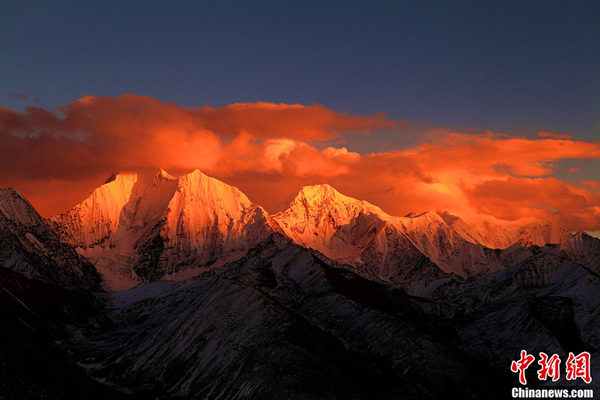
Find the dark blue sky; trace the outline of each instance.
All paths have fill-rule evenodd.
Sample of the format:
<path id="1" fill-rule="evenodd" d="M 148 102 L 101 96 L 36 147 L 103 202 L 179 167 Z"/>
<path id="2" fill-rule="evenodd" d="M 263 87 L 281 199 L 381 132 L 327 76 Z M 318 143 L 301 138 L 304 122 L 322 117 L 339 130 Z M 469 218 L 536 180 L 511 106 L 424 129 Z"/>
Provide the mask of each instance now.
<path id="1" fill-rule="evenodd" d="M 181 2 L 87 1 L 33 2 L 4 0 L 0 4 L 0 106 L 21 109 L 30 104 L 51 108 L 90 94 L 115 96 L 124 93 L 146 95 L 183 106 L 224 105 L 237 102 L 258 101 L 309 104 L 318 103 L 338 111 L 363 114 L 386 112 L 390 118 L 450 127 L 469 127 L 522 135 L 546 130 L 589 140 L 600 138 L 600 1 L 489 1 L 271 2 L 259 1 Z"/>

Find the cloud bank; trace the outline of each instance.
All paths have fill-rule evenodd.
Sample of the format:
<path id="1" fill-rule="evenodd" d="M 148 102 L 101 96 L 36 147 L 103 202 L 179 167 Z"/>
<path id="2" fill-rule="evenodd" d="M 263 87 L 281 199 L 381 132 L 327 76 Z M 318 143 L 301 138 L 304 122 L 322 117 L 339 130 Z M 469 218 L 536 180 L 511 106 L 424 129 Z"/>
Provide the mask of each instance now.
<path id="1" fill-rule="evenodd" d="M 392 130 L 404 123 L 389 120 L 382 114 L 363 116 L 337 112 L 318 105 L 309 106 L 265 103 L 242 103 L 219 107 L 188 108 L 142 96 L 97 97 L 89 95 L 52 111 L 30 106 L 22 112 L 0 107 L 0 185 L 19 188 L 45 216 L 65 211 L 80 201 L 113 171 L 164 169 L 176 175 L 198 168 L 241 189 L 256 203 L 271 209 L 305 184 L 328 183 L 347 195 L 372 202 L 393 215 L 437 209 L 448 210 L 469 217 L 488 215 L 504 220 L 532 217 L 552 220 L 573 230 L 600 230 L 600 186 L 597 180 L 565 181 L 556 177 L 557 163 L 581 159 L 600 160 L 600 143 L 575 140 L 571 136 L 542 132 L 532 139 L 494 133 L 476 134 L 452 133 L 428 135 L 429 141 L 413 147 L 389 152 L 362 155 L 344 147 L 323 147 L 319 143 L 353 134 L 366 134 L 383 129 Z M 581 170 L 572 166 L 570 172 Z"/>

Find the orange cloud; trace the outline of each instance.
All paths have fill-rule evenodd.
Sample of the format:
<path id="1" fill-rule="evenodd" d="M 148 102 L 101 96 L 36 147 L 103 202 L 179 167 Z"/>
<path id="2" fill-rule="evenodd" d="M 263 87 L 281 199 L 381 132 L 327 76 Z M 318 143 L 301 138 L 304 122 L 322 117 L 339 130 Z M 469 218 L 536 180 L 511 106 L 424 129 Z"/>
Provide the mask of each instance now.
<path id="1" fill-rule="evenodd" d="M 244 131 L 222 148 L 222 156 L 217 164 L 209 170 L 215 175 L 231 177 L 243 172 L 253 172 L 259 174 L 267 174 L 271 176 L 278 176 L 282 179 L 293 177 L 303 178 L 308 177 L 316 177 L 325 178 L 349 173 L 349 169 L 343 161 L 360 158 L 358 153 L 350 153 L 344 148 L 340 149 L 328 148 L 321 151 L 303 142 L 287 138 L 270 139 L 262 141 L 257 139 L 252 135 Z"/>
<path id="2" fill-rule="evenodd" d="M 578 158 L 589 159 L 600 158 L 600 148 L 599 144 L 579 141 L 550 139 L 536 140 L 512 137 L 489 132 L 481 135 L 470 135 L 458 133 L 452 133 L 432 143 L 425 144 L 411 152 L 419 158 L 421 163 L 427 164 L 429 169 L 436 169 L 461 168 L 488 173 L 508 174 L 518 176 L 542 176 L 551 174 L 553 170 L 552 161 L 567 158 Z"/>
<path id="3" fill-rule="evenodd" d="M 198 167 L 207 169 L 218 160 L 221 145 L 218 137 L 213 133 L 200 127 L 198 123 L 175 105 L 162 103 L 155 99 L 137 96 L 125 95 L 115 98 L 89 96 L 58 108 L 58 114 L 36 107 L 27 107 L 24 113 L 3 108 L 0 112 L 0 159 L 1 175 L 46 179 L 71 179 L 115 170 L 152 168 L 162 164 L 164 168 L 179 169 Z"/>
<path id="4" fill-rule="evenodd" d="M 308 106 L 264 103 L 243 103 L 222 107 L 184 108 L 146 96 L 126 95 L 115 97 L 99 97 L 90 95 L 60 107 L 54 113 L 39 107 L 28 107 L 22 112 L 0 107 L 0 185 L 5 186 L 36 180 L 51 181 L 55 183 L 99 178 L 114 171 L 164 168 L 175 173 L 181 173 L 198 168 L 226 175 L 232 171 L 258 171 L 270 174 L 296 174 L 300 176 L 319 175 L 322 170 L 328 176 L 347 172 L 346 167 L 335 164 L 328 156 L 305 144 L 310 141 L 328 139 L 350 133 L 366 133 L 376 129 L 396 126 L 381 114 L 366 117 L 336 112 L 319 105 Z"/>
<path id="5" fill-rule="evenodd" d="M 600 144 L 575 140 L 565 135 L 541 133 L 536 140 L 488 132 L 483 134 L 448 133 L 437 129 L 422 136 L 427 142 L 405 150 L 362 155 L 345 147 L 344 135 L 403 125 L 386 120 L 382 114 L 366 117 L 338 113 L 318 105 L 308 106 L 261 103 L 241 103 L 223 107 L 184 108 L 149 97 L 124 95 L 115 98 L 88 96 L 58 108 L 56 113 L 30 106 L 23 113 L 0 107 L 0 186 L 18 187 L 45 216 L 67 210 L 105 180 L 112 171 L 163 168 L 176 175 L 198 168 L 241 189 L 255 202 L 271 209 L 305 185 L 328 183 L 347 195 L 366 200 L 395 215 L 441 209 L 468 216 L 484 214 L 507 220 L 533 216 L 553 220 L 572 229 L 600 230 L 599 181 L 565 182 L 554 177 L 554 167 L 565 159 L 600 159 Z M 337 137 L 325 147 L 322 141 Z"/>
<path id="6" fill-rule="evenodd" d="M 600 181 L 594 181 L 584 180 L 586 181 L 581 181 L 581 185 L 582 184 L 587 187 L 594 190 L 600 190 Z"/>
<path id="7" fill-rule="evenodd" d="M 330 147 L 325 148 L 321 151 L 325 156 L 329 158 L 333 158 L 342 157 L 348 160 L 352 160 L 352 159 L 356 160 L 360 158 L 360 154 L 353 152 L 349 152 L 346 147 L 338 148 Z"/>
<path id="8" fill-rule="evenodd" d="M 575 138 L 571 135 L 565 134 L 559 134 L 548 132 L 542 131 L 536 132 L 538 137 L 546 138 L 561 139 L 573 139 Z"/>
<path id="9" fill-rule="evenodd" d="M 349 133 L 369 133 L 376 129 L 393 128 L 398 124 L 385 118 L 384 114 L 380 113 L 374 116 L 358 116 L 335 112 L 320 105 L 305 106 L 296 104 L 292 105 L 257 102 L 258 103 L 239 103 L 217 108 L 207 106 L 202 108 L 188 109 L 189 114 L 202 121 L 204 127 L 220 135 L 231 136 L 236 136 L 243 130 L 254 136 L 266 138 L 272 138 L 285 137 L 306 142 L 331 139 Z"/>
<path id="10" fill-rule="evenodd" d="M 228 176 L 255 201 L 268 207 L 274 206 L 290 192 L 302 185 L 326 182 L 348 195 L 370 201 L 393 215 L 404 215 L 411 211 L 420 212 L 433 209 L 446 209 L 470 217 L 484 214 L 507 220 L 513 220 L 524 217 L 535 217 L 553 220 L 575 230 L 580 229 L 599 230 L 600 224 L 597 215 L 600 208 L 600 199 L 593 191 L 597 183 L 589 181 L 579 186 L 551 177 L 555 162 L 567 158 L 600 158 L 600 146 L 593 143 L 555 139 L 526 139 L 488 133 L 483 135 L 452 134 L 427 144 L 402 151 L 341 158 L 347 150 L 328 148 L 320 153 L 330 155 L 330 160 L 345 169 L 334 168 L 330 165 L 320 164 L 315 151 L 304 150 L 306 162 L 314 161 L 314 167 L 303 175 L 293 168 L 282 169 L 280 174 L 270 176 L 270 191 L 253 191 L 254 184 L 252 179 L 238 180 L 233 172 Z M 291 153 L 284 153 L 278 158 L 284 166 Z"/>
<path id="11" fill-rule="evenodd" d="M 100 171 L 160 167 L 173 170 L 210 169 L 221 159 L 222 136 L 241 137 L 233 146 L 240 150 L 240 140 L 246 140 L 243 135 L 272 140 L 265 147 L 276 151 L 282 140 L 303 141 L 326 139 L 348 133 L 364 132 L 395 125 L 380 114 L 372 117 L 354 116 L 335 112 L 319 105 L 308 106 L 264 103 L 241 103 L 219 108 L 184 108 L 149 97 L 130 95 L 114 97 L 98 97 L 91 95 L 57 108 L 57 113 L 37 107 L 27 107 L 24 113 L 0 107 L 0 164 L 4 171 L 21 176 L 64 179 Z"/>
<path id="12" fill-rule="evenodd" d="M 575 226 L 579 229 L 596 230 L 600 224 L 600 220 L 594 209 L 600 204 L 600 197 L 587 193 L 555 178 L 520 179 L 509 176 L 506 180 L 491 180 L 482 182 L 467 190 L 467 193 L 472 205 L 479 211 L 485 214 L 493 215 L 501 219 L 511 220 L 531 216 L 543 219 L 550 219 L 566 226 Z"/>

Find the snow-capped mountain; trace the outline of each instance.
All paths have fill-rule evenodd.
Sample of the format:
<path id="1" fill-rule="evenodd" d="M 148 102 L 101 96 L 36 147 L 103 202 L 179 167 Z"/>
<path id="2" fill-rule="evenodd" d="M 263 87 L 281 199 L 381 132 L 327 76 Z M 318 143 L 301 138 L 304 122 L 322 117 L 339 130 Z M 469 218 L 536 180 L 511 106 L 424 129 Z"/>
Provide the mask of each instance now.
<path id="1" fill-rule="evenodd" d="M 588 268 L 591 272 L 600 275 L 600 239 L 591 236 L 584 232 L 579 232 L 558 246 L 553 246 L 543 249 L 547 252 L 571 259 L 573 261 Z"/>
<path id="2" fill-rule="evenodd" d="M 176 179 L 162 170 L 156 175 L 135 173 L 129 174 L 118 174 L 96 190 L 84 201 L 65 214 L 51 217 L 63 239 L 77 247 L 78 251 L 93 261 L 111 289 L 124 289 L 134 286 L 141 281 L 151 281 L 162 278 L 179 279 L 185 276 L 186 270 L 207 268 L 228 260 L 242 257 L 247 250 L 271 232 L 267 214 L 261 207 L 252 203 L 238 189 L 196 171 Z"/>
<path id="3" fill-rule="evenodd" d="M 472 225 L 459 217 L 452 215 L 447 212 L 430 211 L 417 215 L 411 215 L 394 219 L 396 228 L 405 234 L 418 249 L 445 272 L 464 277 L 479 277 L 496 271 L 505 269 L 532 255 L 527 247 L 519 244 L 519 234 L 518 225 L 510 226 L 490 226 L 486 223 Z M 538 236 L 540 242 L 546 243 L 544 237 Z M 481 227 L 488 227 L 484 231 Z"/>
<path id="4" fill-rule="evenodd" d="M 95 290 L 100 290 L 100 277 L 93 266 L 88 261 L 77 254 L 74 248 L 63 243 L 45 219 L 41 217 L 31 205 L 17 190 L 9 188 L 5 189 L 0 188 L 0 265 L 7 268 L 33 276 L 40 276 L 69 287 L 80 287 Z"/>
<path id="5" fill-rule="evenodd" d="M 522 225 L 514 224 L 494 225 L 485 220 L 472 225 L 462 219 L 447 212 L 433 211 L 401 217 L 390 216 L 374 205 L 341 194 L 328 185 L 317 185 L 303 188 L 291 202 L 288 209 L 273 216 L 285 234 L 298 244 L 319 251 L 327 257 L 338 262 L 352 265 L 361 271 L 390 283 L 414 281 L 417 275 L 420 282 L 432 282 L 448 274 L 453 274 L 464 277 L 479 276 L 505 268 L 531 255 L 526 246 L 550 243 L 562 243 L 572 236 L 567 230 L 551 222 L 543 221 Z M 496 248 L 511 248 L 500 254 L 489 250 Z"/>
<path id="6" fill-rule="evenodd" d="M 75 246 L 82 255 L 92 260 L 104 278 L 107 288 L 114 290 L 128 289 L 139 283 L 163 279 L 183 279 L 204 270 L 241 257 L 253 246 L 274 231 L 282 231 L 298 245 L 316 250 L 329 259 L 356 267 L 358 272 L 390 283 L 405 284 L 419 278 L 419 294 L 427 285 L 452 274 L 464 277 L 479 276 L 502 269 L 530 255 L 526 249 L 530 244 L 543 245 L 547 242 L 561 243 L 571 236 L 567 231 L 550 222 L 496 226 L 486 221 L 473 225 L 454 215 L 435 211 L 403 217 L 390 216 L 372 204 L 343 195 L 328 185 L 305 186 L 293 199 L 286 210 L 270 217 L 262 207 L 253 204 L 240 190 L 196 171 L 175 179 L 162 169 L 158 174 L 136 173 L 121 173 L 113 176 L 81 203 L 65 214 L 51 217 L 63 240 Z M 499 256 L 487 248 L 517 246 Z"/>
<path id="7" fill-rule="evenodd" d="M 548 243 L 555 244 L 563 243 L 571 239 L 573 234 L 563 227 L 550 221 L 538 221 L 526 225 L 518 229 L 517 233 L 518 237 L 515 244 L 523 246 L 531 246 L 533 245 L 542 246 Z"/>
<path id="8" fill-rule="evenodd" d="M 481 218 L 477 220 L 466 221 L 459 217 L 446 212 L 437 212 L 445 223 L 469 242 L 479 244 L 489 248 L 498 249 L 504 249 L 514 245 L 529 246 L 533 245 L 542 246 L 548 243 L 562 243 L 568 240 L 572 235 L 567 229 L 553 222 L 527 219 L 523 221 L 518 220 L 513 222 L 499 221 L 492 222 L 491 220 Z"/>
<path id="9" fill-rule="evenodd" d="M 359 259 L 363 250 L 382 230 L 391 217 L 375 206 L 365 201 L 360 201 L 341 194 L 328 184 L 303 187 L 290 204 L 288 209 L 273 216 L 286 235 L 299 245 L 317 250 L 334 260 L 354 262 Z"/>
<path id="10" fill-rule="evenodd" d="M 304 247 L 316 250 L 326 257 L 339 263 L 352 265 L 358 273 L 390 283 L 404 284 L 418 281 L 418 291 L 446 275 L 443 271 L 428 258 L 426 254 L 418 249 L 399 226 L 396 219 L 372 204 L 343 195 L 328 185 L 317 185 L 303 188 L 291 202 L 288 209 L 273 216 L 283 232 L 296 243 Z"/>
<path id="11" fill-rule="evenodd" d="M 503 398 L 518 381 L 508 368 L 522 349 L 567 357 L 568 352 L 590 352 L 594 367 L 600 359 L 600 241 L 581 232 L 573 236 L 551 222 L 533 221 L 496 224 L 491 220 L 469 221 L 446 212 L 434 211 L 402 217 L 390 216 L 372 204 L 345 196 L 325 184 L 303 188 L 284 211 L 271 217 L 235 188 L 196 171 L 177 179 L 162 171 L 155 174 L 117 174 L 69 212 L 45 221 L 16 190 L 0 190 L 0 264 L 0 365 L 10 374 L 0 373 L 0 398 L 4 387 L 30 397 L 79 398 L 80 386 L 92 388 L 91 398 L 175 398 L 370 399 Z M 28 370 L 39 363 L 41 369 L 63 371 L 67 379 L 56 380 L 56 373 L 41 373 L 53 382 L 25 391 L 13 382 L 35 382 Z M 63 286 L 97 290 L 101 286 L 97 268 L 109 293 L 67 289 Z M 80 382 L 64 392 L 58 382 Z M 30 349 L 23 361 L 21 348 Z"/>

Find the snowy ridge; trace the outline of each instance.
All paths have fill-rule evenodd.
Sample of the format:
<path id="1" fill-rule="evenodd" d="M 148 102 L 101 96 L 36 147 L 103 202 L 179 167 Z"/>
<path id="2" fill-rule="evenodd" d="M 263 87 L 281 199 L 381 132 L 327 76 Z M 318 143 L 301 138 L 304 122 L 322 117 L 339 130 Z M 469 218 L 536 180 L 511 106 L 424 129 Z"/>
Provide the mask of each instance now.
<path id="1" fill-rule="evenodd" d="M 584 232 L 578 232 L 567 241 L 558 246 L 551 246 L 547 248 L 543 248 L 543 250 L 550 253 L 568 258 L 586 267 L 593 273 L 600 275 L 600 239 L 591 236 Z"/>
<path id="2" fill-rule="evenodd" d="M 571 239 L 573 235 L 566 229 L 557 224 L 550 221 L 541 221 L 532 223 L 522 227 L 517 231 L 518 238 L 515 244 L 523 246 L 529 246 L 533 245 L 542 246 L 548 243 L 555 244 L 563 243 Z"/>
<path id="3" fill-rule="evenodd" d="M 94 290 L 100 289 L 100 277 L 93 267 L 89 262 L 78 255 L 73 247 L 63 243 L 50 225 L 17 190 L 0 188 L 0 266 L 33 276 L 43 277 L 50 280 L 68 287 L 82 287 Z"/>
<path id="4" fill-rule="evenodd" d="M 129 288 L 142 281 L 151 281 L 172 276 L 177 277 L 183 270 L 200 267 L 207 268 L 223 259 L 243 256 L 250 246 L 263 238 L 270 230 L 267 213 L 260 207 L 253 204 L 238 189 L 196 171 L 176 179 L 161 169 L 157 174 L 118 174 L 111 180 L 97 189 L 84 201 L 65 214 L 52 217 L 65 241 L 76 246 L 79 252 L 92 260 L 103 275 L 110 290 L 121 290 Z"/>
<path id="5" fill-rule="evenodd" d="M 372 204 L 343 195 L 329 185 L 306 186 L 291 200 L 286 210 L 271 216 L 261 207 L 254 204 L 238 189 L 197 171 L 176 178 L 161 170 L 155 174 L 118 174 L 93 192 L 89 197 L 66 214 L 52 217 L 63 239 L 77 247 L 79 252 L 93 261 L 111 290 L 123 290 L 145 281 L 186 279 L 200 272 L 240 258 L 251 248 L 276 231 L 283 233 L 298 245 L 316 250 L 335 262 L 352 266 L 358 271 L 389 283 L 404 284 L 417 279 L 428 284 L 453 275 L 465 277 L 480 276 L 500 270 L 531 255 L 526 246 L 565 242 L 571 237 L 570 233 L 556 224 L 547 221 L 495 224 L 487 220 L 468 221 L 447 212 L 433 211 L 401 217 L 391 216 Z M 507 249 L 500 255 L 490 249 Z"/>
<path id="6" fill-rule="evenodd" d="M 171 256 L 164 260 L 167 275 L 186 269 L 188 265 L 206 267 L 216 263 L 225 258 L 241 258 L 249 249 L 272 233 L 267 214 L 263 208 L 254 204 L 238 189 L 205 175 L 199 171 L 195 171 L 190 174 L 182 176 L 178 182 L 177 190 L 168 205 L 165 222 L 160 234 L 165 241 L 164 252 Z"/>
<path id="7" fill-rule="evenodd" d="M 33 225 L 41 223 L 43 219 L 34 209 L 31 205 L 22 195 L 18 190 L 11 188 L 0 188 L 0 212 L 6 219 L 14 221 L 14 222 L 29 225 Z"/>
<path id="8" fill-rule="evenodd" d="M 316 185 L 303 188 L 291 203 L 288 209 L 273 216 L 286 235 L 300 245 L 314 249 L 335 261 L 352 265 L 388 282 L 403 281 L 414 277 L 414 262 L 425 263 L 424 256 L 446 274 L 454 274 L 465 277 L 482 275 L 506 268 L 511 263 L 526 258 L 530 252 L 521 248 L 533 245 L 542 246 L 547 243 L 563 243 L 572 236 L 567 230 L 551 222 L 541 221 L 524 225 L 518 223 L 495 225 L 485 220 L 470 223 L 447 212 L 431 211 L 418 214 L 411 213 L 405 217 L 395 217 L 387 214 L 374 205 L 341 194 L 327 185 Z M 429 272 L 424 274 L 432 280 L 440 278 L 440 272 L 428 266 Z M 500 258 L 488 250 L 498 248 L 507 249 Z"/>
<path id="9" fill-rule="evenodd" d="M 341 194 L 329 185 L 316 185 L 302 188 L 286 211 L 277 214 L 272 217 L 279 225 L 288 237 L 301 246 L 313 248 L 334 259 L 352 258 L 360 254 L 360 250 L 382 230 L 385 221 L 392 219 L 379 208 L 365 201 L 360 201 Z"/>

